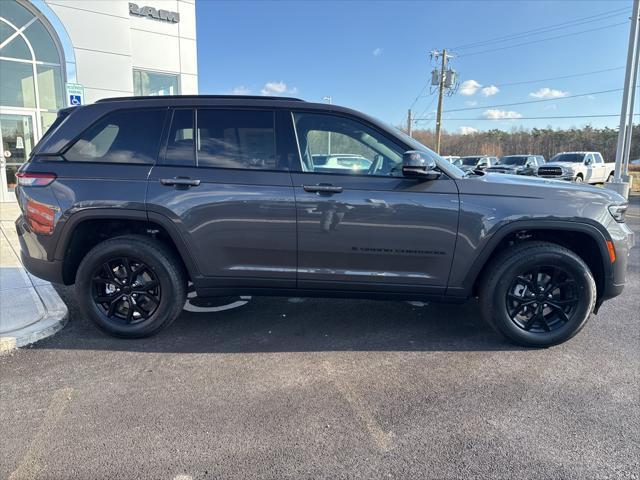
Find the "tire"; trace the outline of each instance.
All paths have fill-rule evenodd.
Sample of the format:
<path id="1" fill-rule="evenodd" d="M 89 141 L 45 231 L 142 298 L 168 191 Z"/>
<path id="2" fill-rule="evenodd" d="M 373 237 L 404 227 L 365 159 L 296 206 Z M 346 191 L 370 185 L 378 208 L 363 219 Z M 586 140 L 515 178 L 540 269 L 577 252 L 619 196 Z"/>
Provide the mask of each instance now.
<path id="1" fill-rule="evenodd" d="M 614 172 L 610 173 L 606 181 L 606 183 L 612 183 L 614 179 L 614 173 L 612 173 Z"/>
<path id="2" fill-rule="evenodd" d="M 132 338 L 140 338 L 152 335 L 171 324 L 181 312 L 186 300 L 187 279 L 182 263 L 171 251 L 158 241 L 144 236 L 128 235 L 113 238 L 100 243 L 88 252 L 81 262 L 76 275 L 76 294 L 80 307 L 100 328 L 117 337 Z"/>
<path id="3" fill-rule="evenodd" d="M 584 179 L 583 178 L 580 174 L 576 176 L 574 180 L 575 183 L 583 183 Z"/>
<path id="4" fill-rule="evenodd" d="M 590 270 L 583 260 L 571 250 L 553 243 L 532 241 L 515 245 L 501 253 L 488 265 L 482 278 L 479 300 L 483 316 L 492 327 L 516 344 L 529 347 L 547 347 L 561 343 L 573 337 L 583 328 L 594 309 L 597 296 L 595 281 Z"/>

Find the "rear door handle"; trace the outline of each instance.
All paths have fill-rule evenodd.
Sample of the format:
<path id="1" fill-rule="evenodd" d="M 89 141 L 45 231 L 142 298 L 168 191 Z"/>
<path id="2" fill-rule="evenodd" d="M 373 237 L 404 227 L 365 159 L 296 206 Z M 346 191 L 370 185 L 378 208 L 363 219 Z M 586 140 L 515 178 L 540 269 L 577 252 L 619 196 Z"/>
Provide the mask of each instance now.
<path id="1" fill-rule="evenodd" d="M 321 184 L 319 185 L 303 185 L 303 189 L 307 192 L 313 193 L 326 194 L 340 193 L 343 192 L 343 187 L 339 186 L 327 185 Z"/>
<path id="2" fill-rule="evenodd" d="M 201 181 L 198 179 L 175 177 L 177 178 L 160 179 L 160 184 L 167 186 L 173 186 L 178 187 L 187 188 L 200 185 Z"/>

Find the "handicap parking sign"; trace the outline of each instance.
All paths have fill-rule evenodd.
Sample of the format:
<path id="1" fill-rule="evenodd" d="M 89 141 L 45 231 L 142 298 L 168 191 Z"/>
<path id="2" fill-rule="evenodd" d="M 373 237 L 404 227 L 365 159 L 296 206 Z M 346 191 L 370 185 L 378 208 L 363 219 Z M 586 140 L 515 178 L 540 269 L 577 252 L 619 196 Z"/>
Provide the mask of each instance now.
<path id="1" fill-rule="evenodd" d="M 68 106 L 78 106 L 84 104 L 84 86 L 80 84 L 66 83 L 66 90 Z"/>

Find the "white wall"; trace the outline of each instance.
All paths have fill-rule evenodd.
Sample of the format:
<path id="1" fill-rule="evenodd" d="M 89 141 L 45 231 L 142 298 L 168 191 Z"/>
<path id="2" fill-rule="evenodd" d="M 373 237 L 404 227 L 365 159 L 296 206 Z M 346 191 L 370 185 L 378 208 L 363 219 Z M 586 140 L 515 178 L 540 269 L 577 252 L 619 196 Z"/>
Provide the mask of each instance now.
<path id="1" fill-rule="evenodd" d="M 197 75 L 195 0 L 132 0 L 140 7 L 147 6 L 180 13 L 179 23 L 164 22 L 149 18 L 129 15 L 129 0 L 45 0 L 64 25 L 73 44 L 76 57 L 77 81 L 85 87 L 85 103 L 107 97 L 133 95 L 133 68 L 180 75 L 181 94 L 194 94 L 198 92 Z"/>

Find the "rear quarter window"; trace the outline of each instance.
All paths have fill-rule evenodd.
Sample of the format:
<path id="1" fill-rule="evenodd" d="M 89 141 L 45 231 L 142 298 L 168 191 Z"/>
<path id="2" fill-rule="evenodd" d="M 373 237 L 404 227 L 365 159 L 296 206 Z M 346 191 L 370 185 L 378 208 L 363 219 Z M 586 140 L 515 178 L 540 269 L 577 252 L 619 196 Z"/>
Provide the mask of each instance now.
<path id="1" fill-rule="evenodd" d="M 66 160 L 76 162 L 92 162 L 152 164 L 156 161 L 166 112 L 166 109 L 143 109 L 139 110 L 122 110 L 110 113 L 103 117 L 82 133 L 79 137 L 63 155 Z"/>

